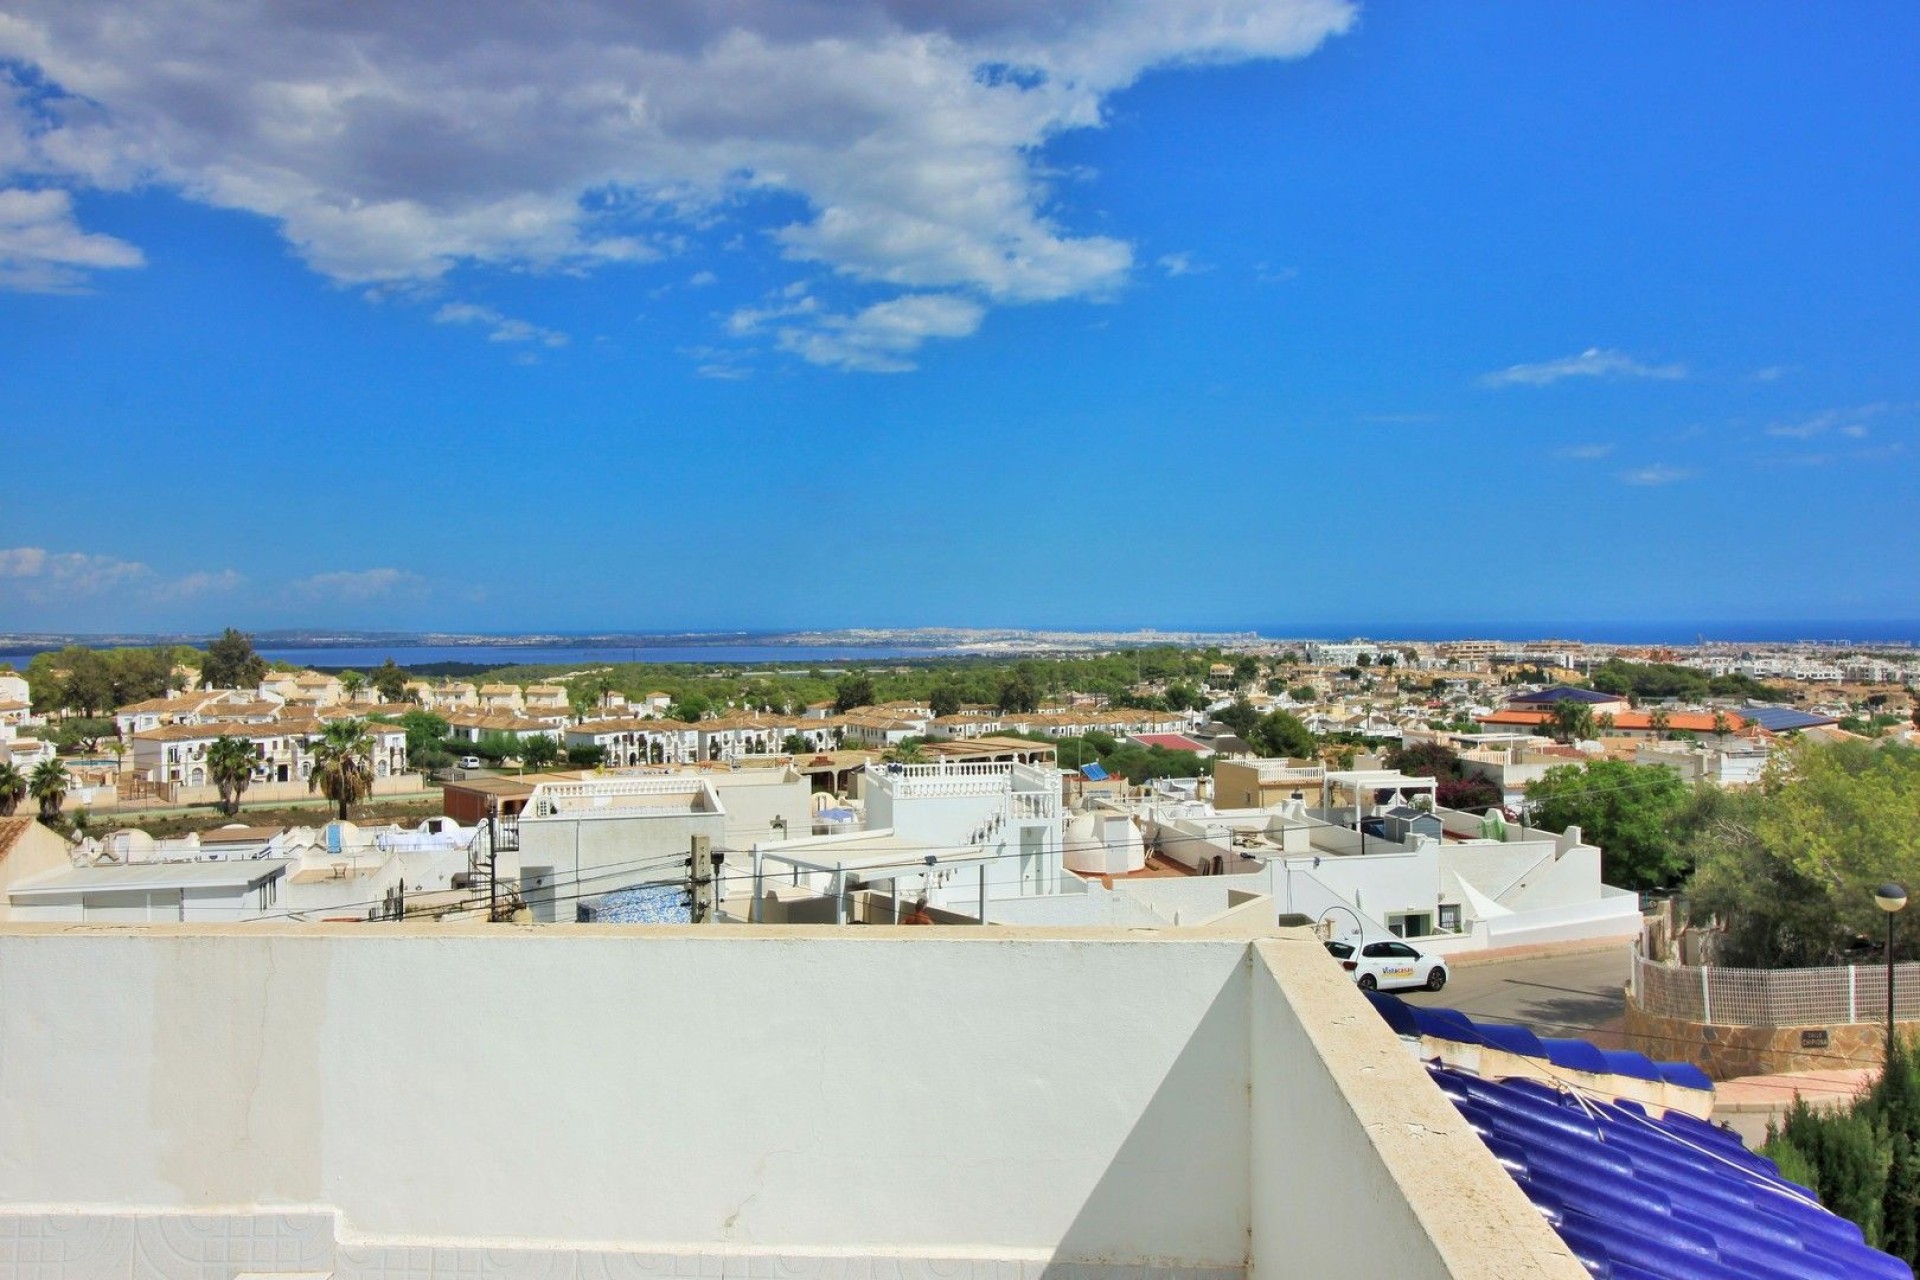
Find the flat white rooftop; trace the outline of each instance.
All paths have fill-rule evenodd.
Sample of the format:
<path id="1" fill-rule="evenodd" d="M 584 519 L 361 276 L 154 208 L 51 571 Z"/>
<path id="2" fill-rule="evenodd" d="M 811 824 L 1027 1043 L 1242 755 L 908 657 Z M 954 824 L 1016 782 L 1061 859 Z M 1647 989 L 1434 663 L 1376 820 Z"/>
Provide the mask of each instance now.
<path id="1" fill-rule="evenodd" d="M 249 889 L 281 874 L 293 863 L 289 858 L 195 862 L 146 863 L 123 866 L 76 868 L 52 872 L 14 884 L 7 892 L 14 898 L 66 895 L 89 892 L 157 891 L 207 889 Z"/>

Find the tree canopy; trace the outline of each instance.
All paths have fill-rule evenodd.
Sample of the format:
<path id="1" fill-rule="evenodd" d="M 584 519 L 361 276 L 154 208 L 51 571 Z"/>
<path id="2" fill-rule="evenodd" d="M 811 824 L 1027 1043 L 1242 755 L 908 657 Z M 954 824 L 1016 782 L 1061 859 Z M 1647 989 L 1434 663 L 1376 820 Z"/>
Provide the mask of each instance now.
<path id="1" fill-rule="evenodd" d="M 28 778 L 28 790 L 38 805 L 40 821 L 50 824 L 59 816 L 70 782 L 66 767 L 57 759 L 49 757 L 35 766 Z"/>
<path id="2" fill-rule="evenodd" d="M 251 636 L 229 626 L 208 647 L 201 666 L 201 679 L 203 683 L 216 688 L 248 688 L 258 686 L 268 672 L 268 663 L 255 652 Z"/>
<path id="3" fill-rule="evenodd" d="M 1030 713 L 1036 710 L 1042 697 L 1039 685 L 1031 673 L 1023 665 L 1001 684 L 997 701 L 1002 713 Z"/>
<path id="4" fill-rule="evenodd" d="M 1467 771 L 1459 755 L 1453 748 L 1437 741 L 1393 746 L 1386 751 L 1383 762 L 1389 767 L 1411 776 L 1430 777 L 1437 780 L 1435 802 L 1442 807 L 1477 812 L 1499 805 L 1502 799 L 1500 788 L 1490 778 Z"/>
<path id="5" fill-rule="evenodd" d="M 309 789 L 323 794 L 337 805 L 337 817 L 343 821 L 348 818 L 350 806 L 363 800 L 373 791 L 372 757 L 375 742 L 364 719 L 342 719 L 327 723 L 323 734 L 309 746 L 314 766 L 309 778 Z"/>
<path id="6" fill-rule="evenodd" d="M 934 687 L 928 698 L 930 709 L 934 717 L 944 717 L 957 715 L 962 701 L 958 688 L 950 683 L 942 683 Z"/>
<path id="7" fill-rule="evenodd" d="M 863 670 L 843 676 L 836 686 L 834 700 L 834 708 L 837 713 L 844 713 L 858 707 L 874 705 L 877 700 L 873 676 Z"/>
<path id="8" fill-rule="evenodd" d="M 1718 918 L 1724 927 L 1722 962 L 1761 968 L 1837 964 L 1862 940 L 1878 942 L 1887 926 L 1871 895 L 1874 887 L 1889 880 L 1920 889 L 1920 752 L 1896 745 L 1878 746 L 1854 742 L 1824 744 L 1799 739 L 1777 749 L 1760 789 L 1720 801 L 1710 821 L 1701 824 L 1692 851 L 1699 864 L 1690 899 L 1695 919 Z M 1913 925 L 1902 912 L 1896 918 L 1896 945 L 1911 956 Z"/>
<path id="9" fill-rule="evenodd" d="M 1591 706 L 1569 699 L 1555 703 L 1550 716 L 1550 724 L 1553 736 L 1562 743 L 1571 743 L 1596 737 L 1596 722 Z"/>
<path id="10" fill-rule="evenodd" d="M 236 816 L 240 810 L 241 798 L 250 783 L 257 758 L 253 744 L 248 740 L 223 733 L 211 743 L 207 752 L 207 773 L 218 789 L 222 808 L 229 816 Z"/>
<path id="11" fill-rule="evenodd" d="M 1298 717 L 1284 710 L 1275 710 L 1257 719 L 1251 729 L 1251 736 L 1246 740 L 1263 756 L 1314 760 L 1317 750 L 1316 738 Z"/>
<path id="12" fill-rule="evenodd" d="M 1671 664 L 1630 662 L 1616 657 L 1602 664 L 1590 673 L 1589 682 L 1595 690 L 1631 697 L 1636 702 L 1651 699 L 1676 699 L 1697 700 L 1707 697 L 1747 697 L 1768 700 L 1781 700 L 1786 692 L 1743 675 L 1735 674 L 1713 677 L 1698 669 Z"/>
<path id="13" fill-rule="evenodd" d="M 91 717 L 108 713 L 120 706 L 161 696 L 167 691 L 178 653 L 173 647 L 93 649 L 77 645 L 35 655 L 25 671 L 35 711 L 68 711 Z"/>
<path id="14" fill-rule="evenodd" d="M 369 679 L 384 703 L 393 704 L 406 700 L 407 674 L 395 664 L 389 655 Z"/>
<path id="15" fill-rule="evenodd" d="M 1594 760 L 1583 764 L 1552 767 L 1527 788 L 1526 807 L 1530 825 L 1558 832 L 1577 824 L 1586 840 L 1602 848 L 1602 876 L 1606 883 L 1637 890 L 1678 885 L 1689 865 L 1677 819 L 1688 804 L 1692 792 L 1673 770 L 1610 760 Z"/>

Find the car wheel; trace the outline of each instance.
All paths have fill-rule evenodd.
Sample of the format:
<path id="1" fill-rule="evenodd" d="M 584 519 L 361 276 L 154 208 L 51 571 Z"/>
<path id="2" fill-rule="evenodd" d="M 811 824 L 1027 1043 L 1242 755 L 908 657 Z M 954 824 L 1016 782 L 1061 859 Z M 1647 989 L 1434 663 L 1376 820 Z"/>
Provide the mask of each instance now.
<path id="1" fill-rule="evenodd" d="M 1444 969 L 1437 967 L 1430 971 L 1425 984 L 1425 989 L 1434 992 L 1439 991 L 1446 985 L 1447 975 Z"/>
<path id="2" fill-rule="evenodd" d="M 1358 980 L 1358 986 L 1365 991 L 1372 991 L 1377 989 L 1377 981 L 1374 975 L 1370 974 L 1362 974 Z"/>

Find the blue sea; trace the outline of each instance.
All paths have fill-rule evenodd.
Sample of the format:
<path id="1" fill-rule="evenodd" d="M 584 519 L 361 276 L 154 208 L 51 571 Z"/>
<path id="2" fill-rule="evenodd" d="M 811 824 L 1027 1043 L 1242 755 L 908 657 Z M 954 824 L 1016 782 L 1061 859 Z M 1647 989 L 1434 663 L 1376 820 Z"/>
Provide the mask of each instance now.
<path id="1" fill-rule="evenodd" d="M 378 645 L 279 647 L 262 644 L 258 650 L 265 658 L 305 667 L 371 669 L 391 657 L 398 666 L 411 667 L 445 663 L 594 666 L 625 662 L 707 664 L 798 669 L 843 665 L 850 662 L 940 656 L 954 651 L 933 648 L 775 645 L 715 645 L 604 647 L 501 645 L 382 646 Z"/>
<path id="2" fill-rule="evenodd" d="M 1379 623 L 1339 626 L 1322 623 L 1277 624 L 1258 628 L 1261 635 L 1298 639 L 1346 639 L 1363 636 L 1374 640 L 1438 641 L 1462 640 L 1533 641 L 1552 639 L 1635 646 L 1715 644 L 1749 644 L 1912 645 L 1920 643 L 1920 620 L 1681 621 L 1677 622 L 1564 621 Z"/>
<path id="3" fill-rule="evenodd" d="M 841 667 L 852 663 L 953 657 L 972 651 L 923 645 L 812 645 L 765 643 L 766 637 L 748 636 L 731 643 L 691 637 L 683 644 L 665 636 L 637 645 L 475 643 L 451 645 L 387 644 L 362 640 L 332 644 L 285 645 L 264 637 L 257 647 L 266 658 L 305 667 L 370 670 L 390 657 L 401 667 L 429 667 L 437 664 L 597 666 L 620 662 L 706 664 L 753 668 L 811 669 Z M 1628 645 L 1688 645 L 1700 642 L 1770 644 L 1812 642 L 1866 646 L 1909 646 L 1920 642 L 1920 621 L 1802 621 L 1610 622 L 1547 621 L 1474 623 L 1377 624 L 1282 623 L 1258 628 L 1260 636 L 1294 640 L 1307 638 L 1441 641 L 1453 639 L 1526 640 L 1562 639 Z M 0 661 L 24 668 L 35 648 L 0 648 Z M 125 638 L 108 643 L 137 643 Z"/>

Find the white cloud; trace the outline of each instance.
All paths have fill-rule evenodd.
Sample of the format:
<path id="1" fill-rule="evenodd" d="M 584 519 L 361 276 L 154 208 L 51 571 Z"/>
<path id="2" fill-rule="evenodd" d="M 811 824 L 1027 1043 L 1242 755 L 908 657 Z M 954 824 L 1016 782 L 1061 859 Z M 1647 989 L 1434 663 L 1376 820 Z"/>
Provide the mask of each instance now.
<path id="1" fill-rule="evenodd" d="M 738 308 L 727 317 L 726 326 L 729 332 L 736 336 L 746 336 L 758 333 L 771 321 L 811 316 L 820 313 L 821 306 L 817 299 L 806 293 L 805 285 L 801 284 L 781 290 L 761 306 Z"/>
<path id="2" fill-rule="evenodd" d="M 233 569 L 191 572 L 179 577 L 166 577 L 142 562 L 80 552 L 56 552 L 37 547 L 0 548 L 0 601 L 11 598 L 38 604 L 61 604 L 118 593 L 134 592 L 150 603 L 160 604 L 232 590 L 244 580 Z"/>
<path id="3" fill-rule="evenodd" d="M 951 294 L 911 294 L 868 307 L 852 315 L 819 315 L 811 327 L 785 326 L 778 330 L 778 345 L 812 363 L 846 370 L 869 372 L 905 372 L 917 367 L 909 357 L 929 338 L 962 338 L 975 332 L 984 318 L 986 308 L 973 300 Z"/>
<path id="4" fill-rule="evenodd" d="M 179 578 L 158 585 L 151 593 L 158 602 L 193 599 L 236 591 L 246 580 L 236 570 L 226 569 L 213 572 L 203 571 L 190 573 Z"/>
<path id="5" fill-rule="evenodd" d="M 549 347 L 565 346 L 569 339 L 566 334 L 506 315 L 491 307 L 477 304 L 456 302 L 442 305 L 434 314 L 433 319 L 438 324 L 477 325 L 489 328 L 488 341 L 510 343 L 536 342 Z"/>
<path id="6" fill-rule="evenodd" d="M 1615 446 L 1610 443 L 1600 443 L 1596 442 L 1568 446 L 1559 451 L 1562 457 L 1575 460 L 1598 460 L 1611 454 Z"/>
<path id="7" fill-rule="evenodd" d="M 51 552 L 39 547 L 0 548 L 0 582 L 30 599 L 39 599 L 63 595 L 94 595 L 139 582 L 152 576 L 153 572 L 145 563 L 78 552 Z"/>
<path id="8" fill-rule="evenodd" d="M 1518 364 L 1484 375 L 1480 380 L 1482 385 L 1490 387 L 1524 386 L 1545 386 L 1569 377 L 1632 378 L 1675 380 L 1688 376 L 1683 364 L 1647 365 L 1619 351 L 1589 348 L 1578 355 L 1531 364 Z"/>
<path id="9" fill-rule="evenodd" d="M 138 267 L 144 260 L 138 248 L 110 236 L 82 231 L 74 219 L 71 195 L 63 189 L 0 188 L 0 289 L 40 292 L 66 292 L 84 286 L 89 270 Z"/>
<path id="10" fill-rule="evenodd" d="M 1619 478 L 1625 484 L 1637 486 L 1662 486 L 1676 483 L 1691 477 L 1691 471 L 1662 464 L 1653 464 L 1620 473 Z"/>
<path id="11" fill-rule="evenodd" d="M 425 582 L 418 575 L 390 567 L 355 571 L 334 571 L 320 573 L 288 583 L 288 595 L 305 600 L 359 602 L 405 594 L 416 594 L 425 588 Z"/>
<path id="12" fill-rule="evenodd" d="M 1150 68 L 1304 56 L 1357 20 L 1350 0 L 1219 0 L 1202 6 L 1139 0 L 860 0 L 799 6 L 787 0 L 580 0 L 563 7 L 530 7 L 516 0 L 470 0 L 447 22 L 410 0 L 290 6 L 262 0 L 12 0 L 0 22 L 0 56 L 34 68 L 48 88 L 0 93 L 0 182 L 18 173 L 65 185 L 119 188 L 157 182 L 203 203 L 267 216 L 314 269 L 337 281 L 372 285 L 436 280 L 461 263 L 578 271 L 681 252 L 687 232 L 715 229 L 764 192 L 797 199 L 797 213 L 771 237 L 780 252 L 838 275 L 915 294 L 959 290 L 996 302 L 1029 302 L 1110 294 L 1130 274 L 1134 253 L 1122 239 L 1072 229 L 1056 203 L 1041 151 L 1059 133 L 1101 126 L 1107 100 Z M 134 251 L 110 240 L 87 251 L 117 257 L 126 266 Z"/>
<path id="13" fill-rule="evenodd" d="M 718 276 L 710 270 L 701 270 L 694 273 L 687 281 L 689 287 L 699 288 L 712 286 L 718 282 Z"/>
<path id="14" fill-rule="evenodd" d="M 1765 435 L 1784 439 L 1807 440 L 1832 432 L 1851 439 L 1864 439 L 1870 432 L 1865 422 L 1888 412 L 1895 407 L 1883 401 L 1850 409 L 1835 409 L 1824 411 L 1803 419 L 1773 423 L 1765 428 Z"/>
<path id="15" fill-rule="evenodd" d="M 1187 275 L 1205 273 L 1212 269 L 1210 265 L 1197 262 L 1189 252 L 1182 251 L 1163 255 L 1156 262 L 1170 279 Z"/>

